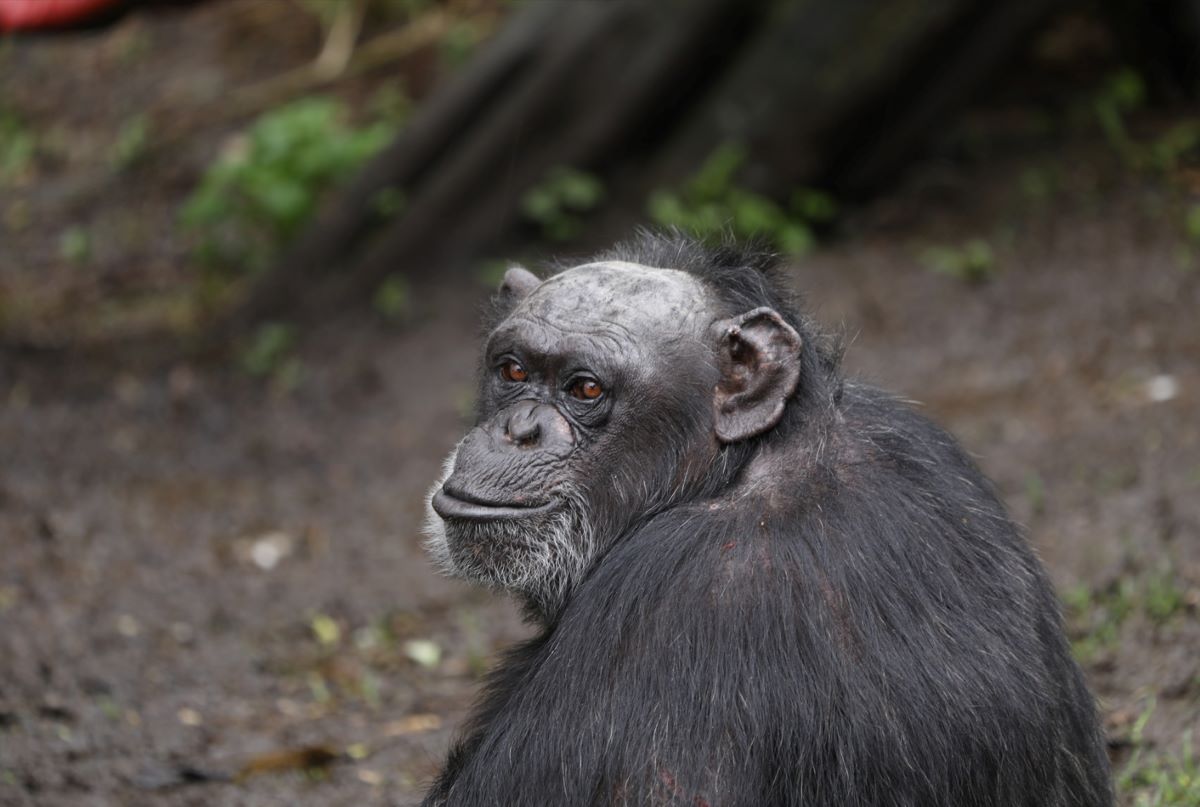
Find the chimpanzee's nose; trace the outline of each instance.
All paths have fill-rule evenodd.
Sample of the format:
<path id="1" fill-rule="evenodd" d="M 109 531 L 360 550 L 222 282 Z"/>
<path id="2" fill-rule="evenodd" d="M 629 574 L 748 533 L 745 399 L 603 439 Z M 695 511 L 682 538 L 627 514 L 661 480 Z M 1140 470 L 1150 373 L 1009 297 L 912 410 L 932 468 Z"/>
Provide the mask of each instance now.
<path id="1" fill-rule="evenodd" d="M 506 437 L 513 443 L 520 447 L 536 447 L 541 438 L 541 425 L 539 421 L 536 404 L 529 402 L 516 405 L 508 418 L 506 428 Z"/>

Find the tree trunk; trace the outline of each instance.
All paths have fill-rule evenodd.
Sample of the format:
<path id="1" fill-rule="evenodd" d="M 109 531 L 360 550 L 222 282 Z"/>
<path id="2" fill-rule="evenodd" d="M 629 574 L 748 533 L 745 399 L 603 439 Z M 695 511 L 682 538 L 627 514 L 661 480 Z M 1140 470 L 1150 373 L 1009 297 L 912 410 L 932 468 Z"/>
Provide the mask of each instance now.
<path id="1" fill-rule="evenodd" d="M 587 170 L 601 177 L 609 190 L 608 225 L 627 228 L 652 188 L 678 185 L 716 145 L 734 140 L 748 147 L 753 161 L 739 181 L 768 194 L 782 195 L 798 185 L 816 184 L 850 197 L 868 195 L 893 177 L 959 106 L 1004 65 L 1034 26 L 1059 5 L 1057 0 L 999 4 L 977 0 L 695 0 L 610 0 L 585 3 L 533 3 L 517 14 L 480 56 L 421 109 L 406 132 L 362 172 L 267 274 L 218 333 L 225 337 L 266 316 L 308 317 L 367 294 L 392 272 L 418 278 L 516 246 L 522 196 L 557 165 Z M 396 221 L 380 221 L 373 204 L 381 190 L 400 189 L 408 203 Z"/>

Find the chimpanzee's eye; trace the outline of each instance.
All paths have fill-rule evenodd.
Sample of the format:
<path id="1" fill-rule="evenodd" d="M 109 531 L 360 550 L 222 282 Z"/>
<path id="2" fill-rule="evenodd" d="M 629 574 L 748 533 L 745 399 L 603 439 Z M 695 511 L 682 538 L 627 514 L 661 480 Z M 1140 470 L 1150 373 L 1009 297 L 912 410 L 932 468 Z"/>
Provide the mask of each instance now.
<path id="1" fill-rule="evenodd" d="M 599 382 L 591 378 L 582 377 L 573 381 L 568 391 L 574 398 L 584 401 L 593 401 L 599 398 L 603 393 L 603 389 Z"/>
<path id="2" fill-rule="evenodd" d="M 510 360 L 501 366 L 500 371 L 501 376 L 507 381 L 514 382 L 525 382 L 528 378 L 528 374 L 524 367 L 518 362 L 514 360 Z"/>

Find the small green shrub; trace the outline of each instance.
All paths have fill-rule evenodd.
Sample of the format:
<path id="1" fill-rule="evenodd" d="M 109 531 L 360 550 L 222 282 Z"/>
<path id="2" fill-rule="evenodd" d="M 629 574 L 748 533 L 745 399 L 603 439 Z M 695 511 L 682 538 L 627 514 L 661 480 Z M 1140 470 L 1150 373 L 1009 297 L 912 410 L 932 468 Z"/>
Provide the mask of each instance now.
<path id="1" fill-rule="evenodd" d="M 800 189 L 795 192 L 787 209 L 770 199 L 736 185 L 735 176 L 747 158 L 745 149 L 733 144 L 723 144 L 712 153 L 693 177 L 678 191 L 660 190 L 653 193 L 648 202 L 648 214 L 658 224 L 688 231 L 702 238 L 713 238 L 730 231 L 739 238 L 765 240 L 775 248 L 792 255 L 801 255 L 810 251 L 815 243 L 811 224 L 830 221 L 836 214 L 836 204 L 826 193 L 812 189 Z"/>
<path id="2" fill-rule="evenodd" d="M 526 219 L 538 225 L 544 238 L 556 241 L 565 241 L 577 235 L 582 225 L 582 216 L 596 208 L 604 200 L 604 188 L 602 182 L 592 175 L 576 169 L 561 166 L 550 170 L 542 181 L 525 193 L 521 202 L 521 210 Z"/>
<path id="3" fill-rule="evenodd" d="M 348 177 L 394 136 L 395 125 L 381 122 L 358 128 L 349 125 L 344 107 L 337 101 L 319 96 L 294 102 L 264 114 L 216 160 L 182 209 L 182 222 L 200 236 L 199 256 L 207 267 L 235 276 L 260 271 L 277 251 L 312 216 L 323 193 Z"/>

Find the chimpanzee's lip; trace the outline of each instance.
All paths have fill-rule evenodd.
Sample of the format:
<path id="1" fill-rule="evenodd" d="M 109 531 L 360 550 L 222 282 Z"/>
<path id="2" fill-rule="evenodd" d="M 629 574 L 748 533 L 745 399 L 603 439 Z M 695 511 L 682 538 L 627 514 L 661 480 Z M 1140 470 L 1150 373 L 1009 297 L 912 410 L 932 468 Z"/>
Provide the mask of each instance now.
<path id="1" fill-rule="evenodd" d="M 432 496 L 431 504 L 435 512 L 444 519 L 489 520 L 522 518 L 550 510 L 554 503 L 529 504 L 517 501 L 497 501 L 488 499 L 455 486 L 446 484 Z"/>

